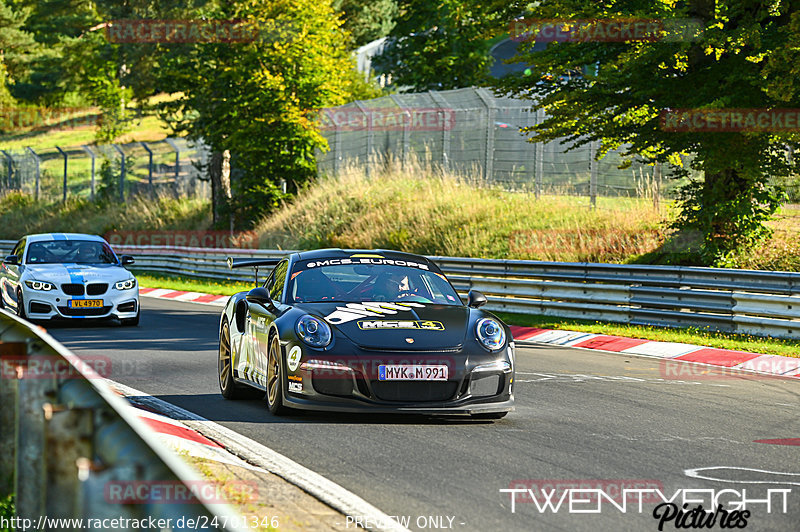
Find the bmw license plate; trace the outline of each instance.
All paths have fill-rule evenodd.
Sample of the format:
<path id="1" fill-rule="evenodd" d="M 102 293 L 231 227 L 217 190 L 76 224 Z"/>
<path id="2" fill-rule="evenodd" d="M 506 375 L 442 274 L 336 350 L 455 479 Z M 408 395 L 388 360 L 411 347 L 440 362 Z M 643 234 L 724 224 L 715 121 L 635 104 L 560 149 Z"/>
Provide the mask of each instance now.
<path id="1" fill-rule="evenodd" d="M 446 381 L 448 378 L 448 365 L 379 365 L 379 380 L 384 381 L 415 381 L 419 380 L 426 381 Z"/>
<path id="2" fill-rule="evenodd" d="M 68 300 L 68 308 L 103 308 L 103 299 L 88 299 L 86 300 Z"/>

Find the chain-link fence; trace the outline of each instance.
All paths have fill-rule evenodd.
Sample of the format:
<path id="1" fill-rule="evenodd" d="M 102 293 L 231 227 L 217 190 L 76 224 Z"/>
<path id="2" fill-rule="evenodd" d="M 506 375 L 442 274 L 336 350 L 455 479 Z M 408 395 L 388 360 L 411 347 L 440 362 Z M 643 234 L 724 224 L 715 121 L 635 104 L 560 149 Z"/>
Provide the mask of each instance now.
<path id="1" fill-rule="evenodd" d="M 132 196 L 144 194 L 179 197 L 211 197 L 206 168 L 210 151 L 201 143 L 193 143 L 181 138 L 160 141 L 119 144 L 58 147 L 36 150 L 29 148 L 13 150 L 0 150 L 0 194 L 10 190 L 19 190 L 44 201 L 81 197 L 93 199 L 106 197 L 123 200 Z"/>
<path id="2" fill-rule="evenodd" d="M 323 131 L 331 149 L 318 157 L 319 172 L 335 175 L 346 166 L 356 164 L 369 173 L 386 158 L 405 160 L 412 157 L 454 172 L 478 176 L 511 189 L 523 188 L 542 193 L 595 196 L 670 197 L 681 182 L 661 173 L 661 168 L 635 161 L 628 169 L 619 169 L 622 159 L 617 152 L 611 152 L 598 162 L 593 159 L 600 146 L 596 143 L 584 145 L 571 151 L 562 142 L 530 143 L 520 129 L 534 125 L 543 119 L 543 113 L 531 111 L 531 101 L 496 96 L 486 88 L 470 88 L 448 91 L 393 95 L 367 101 L 360 101 L 323 111 Z"/>

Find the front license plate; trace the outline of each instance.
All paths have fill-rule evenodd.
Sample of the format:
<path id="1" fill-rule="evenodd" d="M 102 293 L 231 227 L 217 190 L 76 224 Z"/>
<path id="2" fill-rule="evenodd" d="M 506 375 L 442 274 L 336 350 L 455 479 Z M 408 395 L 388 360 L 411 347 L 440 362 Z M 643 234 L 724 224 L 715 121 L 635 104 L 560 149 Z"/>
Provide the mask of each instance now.
<path id="1" fill-rule="evenodd" d="M 379 365 L 379 380 L 384 381 L 415 381 L 419 380 L 426 381 L 446 381 L 448 378 L 448 366 L 444 365 Z"/>
<path id="2" fill-rule="evenodd" d="M 103 299 L 93 299 L 91 300 L 69 300 L 68 303 L 69 308 L 103 308 Z"/>

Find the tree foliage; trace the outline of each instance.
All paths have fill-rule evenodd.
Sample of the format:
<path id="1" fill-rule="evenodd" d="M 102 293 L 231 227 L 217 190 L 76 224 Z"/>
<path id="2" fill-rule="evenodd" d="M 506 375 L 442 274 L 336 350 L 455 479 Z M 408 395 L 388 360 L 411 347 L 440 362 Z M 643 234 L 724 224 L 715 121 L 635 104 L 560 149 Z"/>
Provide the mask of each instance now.
<path id="1" fill-rule="evenodd" d="M 518 14 L 537 19 L 596 19 L 643 18 L 669 20 L 691 19 L 699 23 L 701 32 L 691 31 L 653 42 L 553 42 L 543 52 L 531 52 L 531 43 L 522 46 L 518 60 L 530 63 L 532 75 L 505 79 L 498 84 L 501 91 L 534 100 L 534 107 L 546 109 L 549 119 L 529 131 L 534 142 L 566 137 L 581 145 L 593 140 L 602 141 L 603 151 L 620 148 L 631 157 L 637 154 L 650 161 L 670 164 L 679 176 L 688 174 L 679 156 L 692 154 L 690 167 L 703 173 L 705 178 L 684 188 L 679 202 L 680 212 L 675 227 L 682 233 L 700 235 L 689 247 L 690 261 L 718 265 L 733 265 L 737 251 L 761 241 L 768 231 L 763 224 L 779 205 L 782 193 L 771 185 L 771 179 L 796 173 L 798 160 L 786 156 L 786 146 L 796 149 L 799 136 L 792 132 L 767 132 L 667 131 L 661 127 L 660 112 L 671 109 L 766 109 L 799 107 L 798 51 L 800 16 L 793 2 L 691 0 L 686 2 L 643 2 L 632 0 L 613 0 L 601 3 L 573 0 L 547 0 L 530 10 L 518 4 Z"/>
<path id="2" fill-rule="evenodd" d="M 398 12 L 397 0 L 334 0 L 332 4 L 335 11 L 343 14 L 343 28 L 350 33 L 356 47 L 361 46 L 370 42 L 389 35 L 395 24 L 394 20 Z"/>
<path id="3" fill-rule="evenodd" d="M 231 149 L 232 164 L 239 177 L 233 181 L 233 196 L 237 226 L 250 226 L 263 213 L 277 206 L 282 197 L 280 182 L 285 180 L 291 190 L 316 175 L 315 150 L 326 147 L 317 122 L 317 111 L 322 107 L 344 103 L 355 85 L 356 76 L 346 47 L 348 37 L 334 13 L 329 0 L 279 0 L 271 2 L 234 2 L 211 14 L 216 18 L 241 20 L 259 29 L 258 38 L 247 43 L 207 43 L 173 47 L 165 61 L 165 78 L 169 78 L 169 92 L 183 92 L 182 99 L 164 104 L 164 110 L 175 130 L 203 140 L 215 152 Z"/>

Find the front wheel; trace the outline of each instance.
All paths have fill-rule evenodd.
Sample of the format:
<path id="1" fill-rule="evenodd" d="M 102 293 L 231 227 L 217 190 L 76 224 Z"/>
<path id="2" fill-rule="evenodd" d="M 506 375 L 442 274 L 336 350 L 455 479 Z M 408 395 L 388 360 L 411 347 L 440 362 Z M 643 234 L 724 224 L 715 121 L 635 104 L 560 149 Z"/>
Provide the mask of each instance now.
<path id="1" fill-rule="evenodd" d="M 232 370 L 232 355 L 229 324 L 226 319 L 223 323 L 220 331 L 219 342 L 218 372 L 219 378 L 219 384 L 222 396 L 226 399 L 234 400 L 244 398 L 246 391 L 243 386 L 236 383 L 233 377 Z"/>
<path id="2" fill-rule="evenodd" d="M 266 401 L 269 411 L 274 415 L 278 416 L 286 414 L 288 410 L 283 404 L 283 392 L 282 361 L 280 343 L 277 334 L 273 334 L 270 339 L 268 351 L 267 370 L 267 386 Z"/>
<path id="3" fill-rule="evenodd" d="M 25 319 L 26 317 L 24 300 L 22 292 L 19 288 L 17 291 L 17 306 L 16 313 L 19 318 Z"/>

